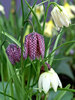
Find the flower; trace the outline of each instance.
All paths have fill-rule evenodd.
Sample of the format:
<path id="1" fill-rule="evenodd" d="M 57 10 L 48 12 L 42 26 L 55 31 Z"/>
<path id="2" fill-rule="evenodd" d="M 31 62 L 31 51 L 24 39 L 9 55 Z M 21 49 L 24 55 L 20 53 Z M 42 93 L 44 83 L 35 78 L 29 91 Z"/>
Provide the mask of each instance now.
<path id="1" fill-rule="evenodd" d="M 19 62 L 21 57 L 21 49 L 15 44 L 12 44 L 8 45 L 8 46 L 6 50 L 7 55 L 10 61 L 13 65 L 17 62 Z"/>
<path id="2" fill-rule="evenodd" d="M 35 11 L 36 15 L 40 21 L 41 18 L 44 14 L 44 9 L 43 5 L 39 6 L 36 6 L 36 4 L 33 10 Z M 31 16 L 33 17 L 33 13 Z"/>
<path id="3" fill-rule="evenodd" d="M 66 2 L 64 5 L 64 7 L 68 14 L 70 18 L 71 19 L 75 17 L 75 5 L 70 5 Z"/>
<path id="4" fill-rule="evenodd" d="M 53 31 L 54 25 L 52 20 L 48 20 L 50 21 L 46 22 L 45 26 L 44 35 L 46 36 L 50 36 L 50 38 L 53 34 Z"/>
<path id="5" fill-rule="evenodd" d="M 0 12 L 3 14 L 5 14 L 4 8 L 1 4 L 0 6 Z"/>
<path id="6" fill-rule="evenodd" d="M 45 45 L 43 36 L 35 32 L 33 32 L 31 33 L 25 37 L 24 50 L 25 48 L 25 60 L 29 54 L 29 56 L 33 61 L 35 58 L 39 58 L 41 56 L 43 59 L 44 57 L 45 49 Z"/>
<path id="7" fill-rule="evenodd" d="M 50 71 L 42 73 L 40 76 L 38 83 L 39 91 L 40 92 L 44 91 L 46 94 L 48 92 L 50 88 L 53 88 L 56 93 L 58 85 L 61 89 L 62 88 L 62 84 L 56 72 L 51 68 Z"/>
<path id="8" fill-rule="evenodd" d="M 60 10 L 56 5 L 53 10 L 51 12 L 52 17 L 58 30 L 59 30 L 59 28 L 64 26 L 67 27 L 68 27 L 71 22 L 69 18 L 69 16 L 66 11 L 64 7 L 63 6 L 59 6 L 62 10 L 61 12 Z"/>

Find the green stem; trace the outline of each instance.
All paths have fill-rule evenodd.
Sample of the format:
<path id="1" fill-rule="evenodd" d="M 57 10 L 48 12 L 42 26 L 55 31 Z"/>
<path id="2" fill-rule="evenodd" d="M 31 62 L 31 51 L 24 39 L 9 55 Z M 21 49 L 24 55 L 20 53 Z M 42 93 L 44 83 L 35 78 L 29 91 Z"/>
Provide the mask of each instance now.
<path id="1" fill-rule="evenodd" d="M 46 56 L 46 58 L 49 54 L 51 42 L 51 39 L 50 37 L 49 42 L 47 47 Z"/>
<path id="2" fill-rule="evenodd" d="M 49 0 L 48 2 L 48 5 L 46 11 L 44 18 L 43 27 L 43 35 L 44 33 L 45 24 L 46 20 L 48 11 L 49 6 L 48 8 L 49 4 Z"/>
<path id="3" fill-rule="evenodd" d="M 23 4 L 23 0 L 21 0 L 22 13 L 22 22 L 21 35 L 21 67 L 23 70 L 23 38 L 24 26 L 24 9 Z M 22 89 L 24 89 L 24 73 L 22 76 Z"/>
<path id="4" fill-rule="evenodd" d="M 3 92 L 4 90 L 4 80 L 3 69 L 2 62 L 1 64 L 1 76 L 2 80 Z M 4 96 L 4 100 L 6 100 L 5 94 Z"/>
<path id="5" fill-rule="evenodd" d="M 36 5 L 38 6 L 45 3 L 49 1 L 50 0 L 46 0 L 42 2 Z"/>
<path id="6" fill-rule="evenodd" d="M 38 0 L 35 0 L 34 5 L 33 3 L 32 9 L 33 9 L 37 1 Z M 32 11 L 30 11 L 27 16 L 26 19 L 27 20 L 28 19 L 31 12 Z"/>
<path id="7" fill-rule="evenodd" d="M 45 59 L 46 61 L 50 56 L 51 58 L 51 54 L 61 47 L 68 44 L 73 43 L 75 43 L 75 41 L 69 41 L 60 45 L 49 54 Z"/>
<path id="8" fill-rule="evenodd" d="M 44 11 L 45 13 L 45 7 L 44 2 L 43 5 Z M 41 1 L 43 2 L 43 0 Z"/>
<path id="9" fill-rule="evenodd" d="M 27 88 L 29 88 L 30 84 L 31 76 L 31 72 L 32 74 L 31 69 L 32 65 L 31 64 L 29 71 L 29 76 L 28 74 L 29 78 L 28 76 Z"/>
<path id="10" fill-rule="evenodd" d="M 27 5 L 35 17 L 38 25 L 39 30 L 40 34 L 41 32 L 42 34 L 41 25 L 35 13 L 31 7 L 26 0 L 24 0 Z"/>
<path id="11" fill-rule="evenodd" d="M 22 24 L 24 27 L 24 9 L 23 4 L 23 0 L 21 0 L 21 4 L 22 10 Z"/>
<path id="12" fill-rule="evenodd" d="M 70 89 L 62 88 L 58 88 L 58 90 L 67 91 L 71 92 L 75 92 L 75 89 Z"/>
<path id="13" fill-rule="evenodd" d="M 45 94 L 44 100 L 47 100 L 47 95 Z"/>
<path id="14" fill-rule="evenodd" d="M 56 49 L 60 38 L 61 38 L 61 37 L 63 33 L 61 28 L 60 34 L 57 36 L 53 49 L 54 50 Z M 52 65 L 55 53 L 55 51 L 51 54 L 50 63 L 50 65 Z"/>
<path id="15" fill-rule="evenodd" d="M 10 85 L 10 95 L 13 97 L 13 84 L 12 84 L 12 80 L 11 79 L 9 84 Z M 6 69 L 8 70 L 8 81 L 10 79 L 10 76 L 11 76 L 9 68 Z M 13 99 L 11 98 L 11 100 Z M 8 63 L 7 63 L 8 64 Z M 8 66 L 8 65 L 7 66 Z"/>
<path id="16" fill-rule="evenodd" d="M 23 0 L 21 0 L 22 13 L 22 22 L 21 35 L 21 69 L 23 66 L 23 36 L 24 24 L 24 9 L 23 4 Z"/>

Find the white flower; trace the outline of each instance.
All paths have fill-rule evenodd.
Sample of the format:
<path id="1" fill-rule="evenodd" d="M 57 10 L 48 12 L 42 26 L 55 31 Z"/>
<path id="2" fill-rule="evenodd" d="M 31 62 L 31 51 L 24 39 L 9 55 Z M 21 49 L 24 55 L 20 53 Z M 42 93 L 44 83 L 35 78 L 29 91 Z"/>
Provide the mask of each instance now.
<path id="1" fill-rule="evenodd" d="M 60 27 L 66 26 L 64 27 L 68 27 L 71 22 L 69 18 L 69 16 L 66 11 L 64 7 L 62 6 L 59 7 L 63 10 L 61 12 L 60 10 L 57 6 L 55 7 L 54 8 L 51 12 L 51 14 L 56 26 L 59 30 Z"/>
<path id="2" fill-rule="evenodd" d="M 4 8 L 1 4 L 0 6 L 0 12 L 3 14 L 5 14 Z"/>
<path id="3" fill-rule="evenodd" d="M 37 6 L 35 5 L 34 9 L 33 9 L 36 14 L 36 15 L 40 21 L 41 18 L 44 14 L 44 9 L 43 5 L 39 6 Z M 30 15 L 33 17 L 33 14 Z"/>
<path id="4" fill-rule="evenodd" d="M 62 84 L 56 72 L 51 68 L 50 71 L 42 73 L 40 76 L 38 83 L 39 91 L 40 92 L 44 91 L 46 94 L 48 92 L 50 88 L 53 88 L 56 93 L 58 85 L 61 89 L 62 88 Z"/>

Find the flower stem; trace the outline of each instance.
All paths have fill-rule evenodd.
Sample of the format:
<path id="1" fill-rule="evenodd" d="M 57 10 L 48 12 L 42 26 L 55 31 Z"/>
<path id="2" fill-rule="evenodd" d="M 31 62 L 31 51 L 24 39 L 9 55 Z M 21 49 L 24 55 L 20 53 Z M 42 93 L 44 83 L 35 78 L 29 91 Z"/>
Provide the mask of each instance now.
<path id="1" fill-rule="evenodd" d="M 21 0 L 21 4 L 22 10 L 22 24 L 24 27 L 24 9 L 23 4 L 23 0 Z"/>
<path id="2" fill-rule="evenodd" d="M 47 94 L 45 94 L 44 100 L 47 100 Z"/>
<path id="3" fill-rule="evenodd" d="M 3 69 L 2 62 L 1 64 L 1 74 L 2 82 L 3 92 L 4 90 L 4 80 Z M 4 96 L 4 100 L 6 100 L 5 94 Z"/>
<path id="4" fill-rule="evenodd" d="M 45 24 L 46 20 L 48 11 L 49 7 L 48 8 L 49 4 L 49 0 L 48 2 L 48 5 L 46 11 L 44 18 L 43 29 L 43 35 L 44 33 Z"/>
<path id="5" fill-rule="evenodd" d="M 23 65 L 23 36 L 24 24 L 24 9 L 23 4 L 23 0 L 21 0 L 22 13 L 22 22 L 21 35 L 21 69 Z"/>
<path id="6" fill-rule="evenodd" d="M 54 51 L 57 47 L 59 40 L 61 37 L 63 33 L 62 28 L 60 32 L 61 33 L 57 36 L 53 49 Z M 55 53 L 55 50 L 51 55 L 50 61 L 50 65 L 52 65 Z"/>
<path id="7" fill-rule="evenodd" d="M 22 13 L 22 22 L 21 35 L 21 67 L 23 70 L 23 39 L 24 27 L 24 9 L 23 4 L 23 0 L 21 0 Z M 22 76 L 22 90 L 24 90 L 24 73 Z"/>
<path id="8" fill-rule="evenodd" d="M 28 0 L 24 0 L 27 5 L 33 14 L 36 19 L 38 25 L 38 29 L 41 34 L 42 34 L 41 25 L 35 13 L 27 1 Z"/>

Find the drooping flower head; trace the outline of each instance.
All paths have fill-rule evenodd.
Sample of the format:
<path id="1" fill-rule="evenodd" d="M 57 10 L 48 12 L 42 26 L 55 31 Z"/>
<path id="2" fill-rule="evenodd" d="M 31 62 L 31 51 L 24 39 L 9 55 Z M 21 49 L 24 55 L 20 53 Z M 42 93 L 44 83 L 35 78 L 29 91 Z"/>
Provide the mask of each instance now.
<path id="1" fill-rule="evenodd" d="M 17 62 L 19 62 L 21 57 L 21 49 L 15 44 L 11 44 L 7 47 L 6 52 L 8 57 L 10 61 L 13 65 Z"/>
<path id="2" fill-rule="evenodd" d="M 24 50 L 25 48 L 25 60 L 29 54 L 29 56 L 33 61 L 35 58 L 39 58 L 41 56 L 43 59 L 44 57 L 45 49 L 45 45 L 43 36 L 35 32 L 33 32 L 31 33 L 25 37 Z"/>
<path id="3" fill-rule="evenodd" d="M 62 10 L 61 12 L 60 10 L 56 5 L 51 12 L 51 14 L 56 26 L 59 30 L 60 27 L 66 26 L 64 27 L 68 27 L 71 22 L 69 16 L 66 11 L 64 7 L 63 6 L 59 6 Z"/>
<path id="4" fill-rule="evenodd" d="M 42 73 L 39 78 L 38 84 L 39 90 L 39 92 L 45 91 L 43 92 L 47 93 L 51 87 L 52 88 L 53 88 L 56 93 L 58 85 L 61 89 L 62 88 L 62 84 L 56 72 L 51 68 L 50 71 Z"/>

